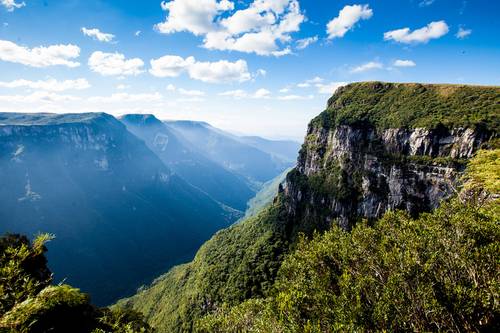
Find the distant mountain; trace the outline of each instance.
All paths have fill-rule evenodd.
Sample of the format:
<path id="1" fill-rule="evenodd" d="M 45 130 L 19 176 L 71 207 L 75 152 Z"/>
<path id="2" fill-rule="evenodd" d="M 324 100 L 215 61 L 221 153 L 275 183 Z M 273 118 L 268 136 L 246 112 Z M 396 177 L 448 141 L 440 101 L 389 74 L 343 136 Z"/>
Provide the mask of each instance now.
<path id="1" fill-rule="evenodd" d="M 291 158 L 290 148 L 282 150 L 278 148 L 281 142 L 274 142 L 259 138 L 244 138 L 238 137 L 215 128 L 205 122 L 185 121 L 168 121 L 164 122 L 177 133 L 187 140 L 192 146 L 197 148 L 203 155 L 220 164 L 226 168 L 238 174 L 243 176 L 251 182 L 257 183 L 259 187 L 264 183 L 274 178 L 295 163 L 296 157 Z M 298 153 L 299 145 L 296 145 L 295 156 Z"/>
<path id="2" fill-rule="evenodd" d="M 122 123 L 113 117 L 104 113 L 58 115 L 50 114 L 24 114 L 0 113 L 0 234 L 7 232 L 31 235 L 41 232 L 54 233 L 57 237 L 49 246 L 49 259 L 57 281 L 63 279 L 91 294 L 97 304 L 107 304 L 133 291 L 140 285 L 175 264 L 190 259 L 201 244 L 220 228 L 230 225 L 237 217 L 201 190 L 189 184 L 170 170 L 146 144 L 128 131 Z"/>
<path id="3" fill-rule="evenodd" d="M 259 192 L 248 202 L 246 211 L 243 219 L 246 219 L 256 215 L 266 207 L 272 203 L 274 199 L 278 194 L 279 190 L 279 186 L 284 184 L 288 173 L 293 170 L 293 168 L 289 168 L 279 175 L 273 179 L 269 181 L 264 184 Z"/>
<path id="4" fill-rule="evenodd" d="M 149 148 L 159 156 L 162 161 L 185 180 L 194 186 L 200 189 L 216 200 L 241 212 L 245 211 L 247 203 L 255 194 L 254 190 L 250 188 L 245 178 L 227 169 L 203 155 L 184 138 L 152 115 L 142 115 L 130 114 L 119 118 L 127 127 L 129 131 L 144 141 Z"/>
<path id="5" fill-rule="evenodd" d="M 236 138 L 241 142 L 259 149 L 263 151 L 279 158 L 286 162 L 296 162 L 298 153 L 300 149 L 301 145 L 299 142 L 287 140 L 270 140 L 255 136 L 243 136 L 243 137 Z"/>

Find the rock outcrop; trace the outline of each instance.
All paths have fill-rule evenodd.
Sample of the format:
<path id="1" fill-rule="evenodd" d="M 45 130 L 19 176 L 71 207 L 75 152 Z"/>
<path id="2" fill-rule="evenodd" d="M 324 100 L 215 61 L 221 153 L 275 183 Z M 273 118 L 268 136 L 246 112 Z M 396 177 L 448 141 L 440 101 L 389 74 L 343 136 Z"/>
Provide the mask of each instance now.
<path id="1" fill-rule="evenodd" d="M 284 191 L 287 212 L 298 221 L 299 228 L 327 228 L 335 219 L 344 229 L 349 229 L 359 219 L 375 220 L 388 210 L 404 209 L 413 216 L 436 208 L 441 201 L 454 193 L 460 173 L 464 168 L 467 160 L 486 142 L 494 136 L 494 132 L 487 127 L 473 124 L 465 127 L 446 126 L 441 123 L 427 127 L 413 127 L 387 128 L 380 126 L 372 119 L 349 121 L 340 118 L 343 110 L 350 105 L 345 102 L 336 105 L 344 93 L 356 85 L 340 90 L 330 101 L 327 110 L 310 124 L 305 141 L 298 160 L 298 166 L 289 176 Z"/>

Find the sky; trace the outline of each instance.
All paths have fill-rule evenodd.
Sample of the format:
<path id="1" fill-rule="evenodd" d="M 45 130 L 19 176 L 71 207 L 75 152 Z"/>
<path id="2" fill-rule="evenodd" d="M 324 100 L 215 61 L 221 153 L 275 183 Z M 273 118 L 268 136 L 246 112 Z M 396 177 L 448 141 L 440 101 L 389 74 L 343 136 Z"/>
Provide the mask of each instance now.
<path id="1" fill-rule="evenodd" d="M 302 140 L 309 121 L 322 111 L 335 89 L 350 82 L 374 81 L 500 85 L 500 1 L 482 0 L 388 0 L 354 1 L 328 0 L 146 0 L 136 1 L 114 0 L 0 0 L 0 112 L 106 112 L 117 116 L 129 113 L 155 114 L 158 118 L 167 120 L 184 119 L 206 121 L 217 127 L 236 133 Z"/>

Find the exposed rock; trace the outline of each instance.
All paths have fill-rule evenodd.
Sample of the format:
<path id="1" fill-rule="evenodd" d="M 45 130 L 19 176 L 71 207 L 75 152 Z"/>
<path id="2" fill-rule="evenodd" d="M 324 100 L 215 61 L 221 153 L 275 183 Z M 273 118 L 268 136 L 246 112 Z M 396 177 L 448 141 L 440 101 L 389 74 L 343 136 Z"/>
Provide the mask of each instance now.
<path id="1" fill-rule="evenodd" d="M 403 209 L 413 215 L 434 209 L 442 199 L 453 195 L 459 173 L 463 170 L 463 160 L 471 157 L 481 144 L 489 139 L 486 133 L 468 128 L 447 129 L 443 127 L 435 129 L 418 128 L 412 129 L 390 129 L 378 130 L 374 127 L 366 124 L 350 125 L 342 125 L 329 129 L 311 123 L 298 163 L 294 176 L 288 177 L 285 193 L 289 213 L 304 220 L 316 219 L 320 226 L 326 226 L 337 218 L 342 227 L 349 229 L 355 221 L 362 217 L 371 220 L 379 217 L 388 210 Z"/>

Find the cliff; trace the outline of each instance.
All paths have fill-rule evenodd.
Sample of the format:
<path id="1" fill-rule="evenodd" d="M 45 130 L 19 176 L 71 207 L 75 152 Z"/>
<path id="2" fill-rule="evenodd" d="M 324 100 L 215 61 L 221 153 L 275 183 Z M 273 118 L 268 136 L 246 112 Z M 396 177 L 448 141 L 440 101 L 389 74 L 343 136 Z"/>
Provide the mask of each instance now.
<path id="1" fill-rule="evenodd" d="M 288 213 L 295 218 L 299 218 L 306 229 L 317 228 L 327 228 L 335 219 L 345 229 L 351 228 L 354 222 L 361 218 L 372 220 L 379 218 L 388 210 L 405 210 L 413 216 L 435 209 L 441 201 L 454 193 L 458 176 L 463 170 L 468 159 L 486 142 L 496 136 L 497 119 L 500 111 L 498 89 L 463 86 L 400 84 L 373 82 L 349 85 L 340 89 L 329 101 L 326 111 L 313 120 L 309 126 L 305 142 L 299 156 L 297 168 L 290 174 L 285 188 L 286 206 Z M 393 125 L 399 127 L 391 127 L 390 119 L 396 119 Z M 412 104 L 415 108 L 410 112 L 406 111 Z M 470 98 L 462 98 L 469 90 Z M 476 110 L 487 103 L 480 113 Z M 311 226 L 310 220 L 317 221 Z M 455 105 L 455 109 L 446 109 Z"/>
<path id="2" fill-rule="evenodd" d="M 247 299 L 269 296 L 282 261 L 295 246 L 302 231 L 307 235 L 330 229 L 333 224 L 338 224 L 345 230 L 349 230 L 362 218 L 373 222 L 389 210 L 403 209 L 414 216 L 437 207 L 443 199 L 452 196 L 468 161 L 480 147 L 484 147 L 497 137 L 500 109 L 500 88 L 440 85 L 400 84 L 369 82 L 349 85 L 338 90 L 328 102 L 327 109 L 311 121 L 303 147 L 299 154 L 297 167 L 288 174 L 286 183 L 272 205 L 256 216 L 218 233 L 200 249 L 193 262 L 180 266 L 158 279 L 153 285 L 121 303 L 143 312 L 151 324 L 166 331 L 190 331 L 196 328 L 197 321 L 206 314 L 219 310 L 222 305 L 236 305 Z"/>

